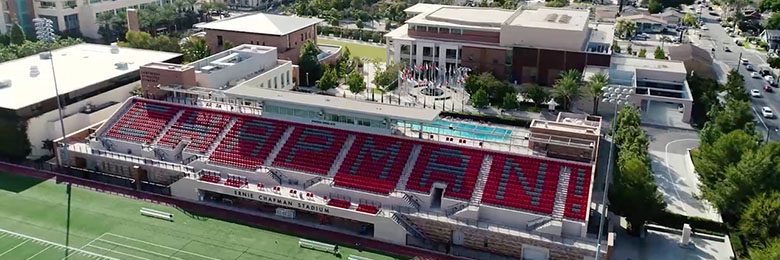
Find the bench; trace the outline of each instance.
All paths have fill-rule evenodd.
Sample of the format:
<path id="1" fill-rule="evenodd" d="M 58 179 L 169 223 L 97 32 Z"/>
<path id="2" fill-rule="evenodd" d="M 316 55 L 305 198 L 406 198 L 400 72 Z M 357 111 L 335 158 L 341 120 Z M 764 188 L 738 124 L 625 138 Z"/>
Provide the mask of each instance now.
<path id="1" fill-rule="evenodd" d="M 373 260 L 373 259 L 365 257 L 354 255 L 350 255 L 348 258 L 348 260 Z"/>
<path id="2" fill-rule="evenodd" d="M 333 254 L 337 254 L 339 253 L 337 248 L 336 245 L 321 242 L 310 240 L 304 239 L 300 238 L 302 239 L 299 239 L 299 246 L 303 248 L 306 248 L 316 250 L 333 253 Z"/>
<path id="3" fill-rule="evenodd" d="M 172 222 L 173 220 L 174 215 L 169 213 L 147 208 L 141 208 L 140 211 L 141 215 L 165 220 L 170 221 Z"/>

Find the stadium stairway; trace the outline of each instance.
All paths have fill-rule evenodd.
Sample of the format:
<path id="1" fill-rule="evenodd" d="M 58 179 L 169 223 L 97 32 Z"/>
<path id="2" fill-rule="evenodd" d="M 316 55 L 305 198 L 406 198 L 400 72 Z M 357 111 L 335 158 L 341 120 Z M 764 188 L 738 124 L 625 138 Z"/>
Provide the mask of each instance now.
<path id="1" fill-rule="evenodd" d="M 564 216 L 565 206 L 565 202 L 567 197 L 568 191 L 571 172 L 571 167 L 562 166 L 560 170 L 559 182 L 557 188 L 558 192 L 556 194 L 555 201 L 553 209 L 553 218 L 557 220 L 562 220 Z"/>
<path id="2" fill-rule="evenodd" d="M 171 118 L 163 129 L 154 140 L 152 143 L 152 147 L 157 147 L 158 142 L 160 141 L 171 128 L 179 119 L 185 112 L 187 110 L 183 109 L 179 109 L 175 116 Z"/>
<path id="3" fill-rule="evenodd" d="M 352 134 L 350 134 L 347 138 L 333 164 L 329 171 L 327 175 L 330 178 L 334 178 L 344 160 L 353 144 L 356 138 L 356 136 Z"/>
<path id="4" fill-rule="evenodd" d="M 392 215 L 392 220 L 403 228 L 409 233 L 416 237 L 424 239 L 427 239 L 414 225 L 410 223 L 399 213 L 394 212 Z"/>
<path id="5" fill-rule="evenodd" d="M 475 204 L 479 203 L 481 200 L 483 195 L 487 177 L 490 174 L 493 158 L 491 155 L 487 154 L 484 158 L 481 167 L 477 180 L 470 202 L 470 203 Z"/>
<path id="6" fill-rule="evenodd" d="M 224 138 L 236 123 L 239 119 L 236 117 L 231 117 L 230 121 L 228 123 L 220 133 L 214 140 L 207 150 L 204 156 L 205 158 L 209 158 L 211 155 L 217 148 Z"/>
<path id="7" fill-rule="evenodd" d="M 401 177 L 400 177 L 395 190 L 404 190 L 410 175 L 413 169 L 422 148 L 422 146 L 416 143 L 414 147 L 413 147 L 408 160 L 403 170 Z M 419 209 L 419 204 L 416 208 Z"/>
<path id="8" fill-rule="evenodd" d="M 270 166 L 277 156 L 281 150 L 282 148 L 288 140 L 295 128 L 295 126 L 290 125 L 286 130 L 280 138 L 264 163 L 264 166 Z"/>

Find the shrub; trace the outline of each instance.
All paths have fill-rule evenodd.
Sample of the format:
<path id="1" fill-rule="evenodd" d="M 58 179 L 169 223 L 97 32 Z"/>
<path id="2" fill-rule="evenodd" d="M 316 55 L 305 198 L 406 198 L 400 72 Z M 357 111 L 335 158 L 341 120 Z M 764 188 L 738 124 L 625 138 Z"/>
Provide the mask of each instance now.
<path id="1" fill-rule="evenodd" d="M 696 232 L 700 232 L 718 235 L 722 235 L 727 232 L 727 228 L 726 224 L 698 217 L 691 217 L 677 214 L 664 210 L 648 221 L 652 223 L 670 228 L 681 229 L 684 224 L 689 224 Z"/>

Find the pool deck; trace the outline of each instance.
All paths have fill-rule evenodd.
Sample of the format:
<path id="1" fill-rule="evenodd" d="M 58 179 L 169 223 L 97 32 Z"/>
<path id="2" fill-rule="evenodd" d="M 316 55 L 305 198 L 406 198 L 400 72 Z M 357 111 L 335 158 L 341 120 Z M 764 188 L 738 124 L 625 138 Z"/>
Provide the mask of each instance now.
<path id="1" fill-rule="evenodd" d="M 530 133 L 529 129 L 505 125 L 500 125 L 484 124 L 469 120 L 457 120 L 449 119 L 441 121 L 466 124 L 475 126 L 474 130 L 461 128 L 448 129 L 448 125 L 436 124 L 448 131 L 458 132 L 459 131 L 467 131 L 477 135 L 492 135 L 498 139 L 490 140 L 464 136 L 447 133 L 423 132 L 423 136 L 425 140 L 433 140 L 444 143 L 461 146 L 486 149 L 525 155 L 543 155 L 532 151 L 529 147 L 529 142 L 524 138 Z M 407 128 L 405 132 L 403 127 L 395 128 L 406 136 L 414 138 L 418 138 L 419 134 L 419 130 Z M 508 130 L 511 134 L 494 134 L 496 129 Z M 493 128 L 492 132 L 481 130 L 476 130 L 482 127 L 488 127 Z M 459 140 L 465 140 L 465 143 L 460 143 Z M 447 141 L 447 138 L 452 138 L 452 141 Z M 425 126 L 428 127 L 436 127 L 434 126 Z M 418 125 L 415 129 L 419 129 Z"/>

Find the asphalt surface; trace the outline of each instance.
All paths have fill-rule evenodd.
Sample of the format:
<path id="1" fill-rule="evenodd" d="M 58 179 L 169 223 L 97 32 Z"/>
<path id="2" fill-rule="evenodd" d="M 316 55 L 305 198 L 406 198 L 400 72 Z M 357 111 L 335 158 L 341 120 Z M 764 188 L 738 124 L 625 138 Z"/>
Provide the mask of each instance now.
<path id="1" fill-rule="evenodd" d="M 703 13 L 702 17 L 709 30 L 703 31 L 701 39 L 693 39 L 695 45 L 698 41 L 700 47 L 707 49 L 715 48 L 714 57 L 716 63 L 715 70 L 719 77 L 724 80 L 730 69 L 738 67 L 745 80 L 745 87 L 747 91 L 757 89 L 761 92 L 762 96 L 758 98 L 751 98 L 752 102 L 753 112 L 757 120 L 757 128 L 766 138 L 766 133 L 769 132 L 768 139 L 776 141 L 780 140 L 780 131 L 775 130 L 780 126 L 780 121 L 777 117 L 780 106 L 780 88 L 772 87 L 772 92 L 765 92 L 763 87 L 769 84 L 762 78 L 752 78 L 749 71 L 739 61 L 740 57 L 747 59 L 757 72 L 763 67 L 770 67 L 766 63 L 767 55 L 754 49 L 747 49 L 741 46 L 736 45 L 733 38 L 728 35 L 723 27 L 715 20 L 718 16 L 713 16 L 707 13 Z M 765 106 L 771 107 L 775 115 L 773 118 L 764 118 L 761 114 L 761 108 Z M 724 52 L 724 46 L 727 46 L 732 52 Z M 691 38 L 699 38 L 694 33 Z"/>

